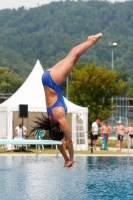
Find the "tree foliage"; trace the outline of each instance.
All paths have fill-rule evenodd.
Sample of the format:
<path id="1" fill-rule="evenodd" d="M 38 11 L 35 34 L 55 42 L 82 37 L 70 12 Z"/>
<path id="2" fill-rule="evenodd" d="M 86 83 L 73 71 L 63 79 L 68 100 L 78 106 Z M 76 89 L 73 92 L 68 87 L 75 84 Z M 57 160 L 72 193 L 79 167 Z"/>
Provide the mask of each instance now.
<path id="1" fill-rule="evenodd" d="M 70 75 L 71 79 L 71 81 L 69 85 L 69 94 L 71 101 L 81 106 L 89 107 L 89 122 L 90 124 L 98 118 L 102 120 L 104 120 L 108 118 L 114 111 L 116 105 L 112 103 L 111 98 L 114 96 L 119 96 L 121 93 L 125 83 L 121 80 L 117 80 L 117 73 L 115 70 L 111 71 L 112 70 L 107 70 L 105 66 L 103 66 L 97 67 L 96 63 L 90 64 L 84 63 L 84 67 L 80 68 L 80 62 L 78 62 L 73 70 Z M 83 63 L 81 63 L 82 67 Z"/>
<path id="2" fill-rule="evenodd" d="M 21 79 L 15 74 L 7 68 L 0 67 L 0 93 L 13 93 L 20 87 L 22 83 L 22 79 Z"/>
<path id="3" fill-rule="evenodd" d="M 7 67 L 24 80 L 29 74 L 35 64 L 37 59 L 39 59 L 44 69 L 51 67 L 60 60 L 64 58 L 72 47 L 86 40 L 88 36 L 99 32 L 103 32 L 103 36 L 100 41 L 80 57 L 80 61 L 90 63 L 97 62 L 98 65 L 106 65 L 107 69 L 111 69 L 111 50 L 108 46 L 108 42 L 117 42 L 118 46 L 114 50 L 114 69 L 120 72 L 128 72 L 130 80 L 132 80 L 133 72 L 133 66 L 132 68 L 133 58 L 132 54 L 133 50 L 132 40 L 133 36 L 132 26 L 133 28 L 133 1 L 119 2 L 112 3 L 105 1 L 70 1 L 53 2 L 36 8 L 26 9 L 23 7 L 16 9 L 8 9 L 0 10 L 0 66 Z M 124 96 L 128 88 L 128 84 L 127 87 L 122 94 Z"/>
<path id="4" fill-rule="evenodd" d="M 133 98 L 133 83 L 127 88 L 126 92 L 125 97 L 128 97 Z"/>
<path id="5" fill-rule="evenodd" d="M 24 77 L 24 78 L 32 68 L 38 58 L 40 60 L 44 67 L 50 67 L 65 56 L 70 49 L 72 47 L 86 40 L 88 36 L 102 31 L 104 36 L 97 47 L 94 47 L 95 51 L 90 50 L 81 57 L 81 61 L 92 63 L 94 61 L 100 64 L 107 64 L 107 69 L 111 68 L 111 50 L 108 46 L 108 42 L 117 42 L 118 44 L 114 51 L 114 67 L 119 71 L 125 71 L 125 69 L 133 74 L 132 67 L 133 60 L 132 55 L 133 50 L 132 41 L 133 33 L 132 29 L 133 25 L 133 2 L 131 1 L 113 3 L 102 1 L 62 1 L 58 2 L 55 2 L 27 10 L 23 7 L 17 9 L 8 9 L 0 10 L 0 65 L 4 67 L 8 67 L 14 71 L 16 71 Z M 91 57 L 89 56 L 89 52 L 91 53 Z M 24 67 L 24 71 L 20 69 Z M 17 66 L 18 70 L 16 70 Z"/>

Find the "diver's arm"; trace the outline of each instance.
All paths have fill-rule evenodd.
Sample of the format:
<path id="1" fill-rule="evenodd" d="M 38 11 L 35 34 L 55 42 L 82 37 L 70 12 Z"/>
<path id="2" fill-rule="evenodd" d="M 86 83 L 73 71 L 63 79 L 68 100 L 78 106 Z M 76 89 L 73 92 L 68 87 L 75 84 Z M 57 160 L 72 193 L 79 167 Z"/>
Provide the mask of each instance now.
<path id="1" fill-rule="evenodd" d="M 58 109 L 54 108 L 53 111 L 53 113 L 55 117 L 59 124 L 60 128 L 63 132 L 65 136 L 66 142 L 67 147 L 69 152 L 70 160 L 73 162 L 74 153 L 73 144 L 70 132 L 70 130 L 66 121 L 65 115 L 64 113 L 64 109 L 61 107 L 56 108 Z"/>

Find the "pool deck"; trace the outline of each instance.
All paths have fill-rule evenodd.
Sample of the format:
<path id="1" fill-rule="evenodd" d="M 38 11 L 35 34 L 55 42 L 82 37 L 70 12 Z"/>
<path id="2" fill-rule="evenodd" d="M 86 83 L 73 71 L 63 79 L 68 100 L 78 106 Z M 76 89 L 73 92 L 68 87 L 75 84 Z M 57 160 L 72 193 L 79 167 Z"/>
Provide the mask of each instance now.
<path id="1" fill-rule="evenodd" d="M 108 150 L 109 151 L 118 152 L 118 148 L 109 147 Z M 122 148 L 121 152 L 128 152 L 128 149 L 126 148 Z M 129 152 L 132 153 L 133 153 L 133 149 L 129 149 Z M 100 149 L 101 148 L 97 148 L 97 150 L 100 150 Z M 103 150 L 101 150 L 101 151 L 105 151 Z"/>
<path id="2" fill-rule="evenodd" d="M 116 154 L 118 155 L 114 154 L 75 154 L 75 157 L 105 157 L 103 156 L 110 157 L 127 157 L 127 155 L 125 154 L 121 155 L 123 154 Z M 8 157 L 14 156 L 15 157 L 20 156 L 29 157 L 33 157 L 37 156 L 34 154 L 30 155 L 26 154 L 0 154 L 0 157 L 5 156 L 10 156 Z M 55 154 L 38 154 L 38 157 L 55 157 Z M 129 154 L 129 157 L 133 157 L 133 155 L 131 154 Z M 60 157 L 63 155 L 58 155 L 58 157 Z"/>

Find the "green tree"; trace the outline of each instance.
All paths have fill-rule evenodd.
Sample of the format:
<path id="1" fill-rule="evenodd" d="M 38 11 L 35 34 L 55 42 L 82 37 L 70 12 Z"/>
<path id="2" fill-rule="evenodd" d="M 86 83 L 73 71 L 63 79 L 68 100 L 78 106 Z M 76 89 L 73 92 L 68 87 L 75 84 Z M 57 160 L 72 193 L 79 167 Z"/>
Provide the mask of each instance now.
<path id="1" fill-rule="evenodd" d="M 117 42 L 118 45 L 114 52 L 114 68 L 118 71 L 128 71 L 131 79 L 133 75 L 133 66 L 132 68 L 133 58 L 132 54 L 133 50 L 132 40 L 133 36 L 132 26 L 133 28 L 133 1 L 118 2 L 112 3 L 105 1 L 71 1 L 52 2 L 35 8 L 26 9 L 23 7 L 17 9 L 5 9 L 0 11 L 0 66 L 7 67 L 15 73 L 25 80 L 35 63 L 37 59 L 39 59 L 44 68 L 49 68 L 65 57 L 70 49 L 76 45 L 86 40 L 88 36 L 103 31 L 103 36 L 96 46 L 95 44 L 91 49 L 81 56 L 81 61 L 91 63 L 95 60 L 99 65 L 106 64 L 107 69 L 111 69 L 111 50 L 108 46 L 108 42 Z M 124 89 L 123 96 L 126 94 Z"/>
<path id="2" fill-rule="evenodd" d="M 18 78 L 19 77 L 7 68 L 0 67 L 0 93 L 13 93 L 20 87 L 22 83 L 22 79 Z"/>
<path id="3" fill-rule="evenodd" d="M 125 97 L 129 97 L 132 98 L 133 96 L 133 82 L 127 89 L 125 96 Z"/>
<path id="4" fill-rule="evenodd" d="M 121 80 L 117 80 L 117 72 L 114 70 L 106 70 L 106 67 L 104 66 L 97 67 L 95 62 L 91 64 L 85 64 L 80 70 L 75 67 L 73 71 L 72 71 L 70 75 L 71 79 L 71 83 L 69 85 L 69 96 L 72 102 L 73 102 L 81 106 L 89 107 L 89 125 L 98 118 L 102 120 L 106 119 L 114 112 L 116 104 L 112 103 L 111 98 L 114 96 L 119 96 L 121 93 L 124 86 L 124 82 L 120 79 Z M 79 67 L 80 63 L 78 62 L 77 64 L 79 69 Z M 82 62 L 81 65 L 82 67 Z"/>
<path id="5" fill-rule="evenodd" d="M 117 77 L 117 79 L 116 80 L 122 79 L 120 80 L 123 80 L 125 82 L 127 82 L 129 77 L 129 73 L 124 71 L 125 72 L 118 72 Z"/>
<path id="6" fill-rule="evenodd" d="M 125 72 L 118 72 L 116 81 L 119 81 L 120 79 L 124 81 L 125 83 L 124 87 L 123 87 L 121 95 L 122 97 L 125 96 L 129 87 L 130 77 L 129 78 L 129 73 L 124 71 Z"/>

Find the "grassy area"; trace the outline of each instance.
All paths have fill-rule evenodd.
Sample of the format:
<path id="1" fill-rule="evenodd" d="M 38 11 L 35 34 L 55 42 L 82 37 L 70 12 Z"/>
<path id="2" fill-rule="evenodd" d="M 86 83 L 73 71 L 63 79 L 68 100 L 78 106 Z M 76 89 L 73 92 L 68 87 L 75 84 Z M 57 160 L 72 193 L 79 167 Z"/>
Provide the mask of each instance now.
<path id="1" fill-rule="evenodd" d="M 94 150 L 92 154 L 90 148 L 89 150 L 85 151 L 87 150 L 79 150 L 74 152 L 76 156 L 77 155 L 97 155 L 95 154 L 102 155 L 127 155 L 127 152 L 120 152 L 114 151 L 98 150 Z M 11 154 L 16 155 L 22 155 L 20 154 L 24 155 L 23 154 L 27 155 L 31 155 L 31 156 L 36 154 L 36 149 L 34 148 L 27 148 L 31 151 L 30 153 L 24 152 L 14 152 L 13 150 L 9 151 L 5 151 L 4 153 L 3 149 L 0 149 L 0 154 L 4 154 L 11 155 Z M 45 149 L 42 153 L 41 151 L 37 153 L 40 155 L 43 155 L 48 154 L 50 155 L 55 154 L 56 156 L 56 149 L 54 148 L 50 149 L 52 148 L 45 148 Z M 60 156 L 60 152 L 58 150 L 58 152 Z M 132 154 L 133 156 L 133 153 L 130 153 L 130 155 Z"/>
<path id="2" fill-rule="evenodd" d="M 121 152 L 107 151 L 99 150 L 93 151 L 93 152 L 92 154 L 90 150 L 86 151 L 82 151 L 82 150 L 80 151 L 76 151 L 74 152 L 75 156 L 78 155 L 125 155 L 126 157 L 127 153 L 125 152 Z M 23 154 L 28 155 L 35 155 L 35 153 L 36 153 L 34 149 L 31 150 L 33 151 L 29 153 L 25 152 L 21 152 L 7 151 L 6 152 L 0 151 L 0 154 L 11 155 L 25 155 Z M 45 149 L 45 151 L 44 152 L 40 152 L 37 154 L 41 155 L 45 155 L 47 154 L 51 155 L 55 154 L 56 156 L 56 153 L 55 149 L 51 150 L 52 149 Z M 60 151 L 59 154 L 60 156 Z M 131 153 L 130 154 L 131 156 Z M 133 156 L 133 153 L 132 154 Z"/>
<path id="3" fill-rule="evenodd" d="M 114 148 L 112 147 L 116 148 L 117 140 L 113 140 L 109 139 L 107 145 L 109 147 L 111 147 Z M 97 147 L 102 147 L 102 139 L 99 137 L 97 141 Z M 126 148 L 127 144 L 127 140 L 125 138 L 123 141 L 123 148 Z M 88 143 L 90 147 L 90 140 L 88 140 Z"/>

